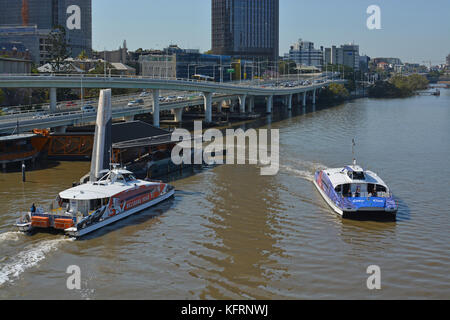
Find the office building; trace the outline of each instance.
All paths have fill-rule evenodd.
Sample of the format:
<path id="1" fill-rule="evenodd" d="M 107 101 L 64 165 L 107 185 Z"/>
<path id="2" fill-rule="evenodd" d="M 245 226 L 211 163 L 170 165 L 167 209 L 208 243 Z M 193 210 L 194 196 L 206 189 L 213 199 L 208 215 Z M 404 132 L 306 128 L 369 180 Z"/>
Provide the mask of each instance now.
<path id="1" fill-rule="evenodd" d="M 29 52 L 31 60 L 37 65 L 41 65 L 49 62 L 51 59 L 50 51 L 51 45 L 49 37 L 50 31 L 49 29 L 38 29 L 36 25 L 32 26 L 6 26 L 0 27 L 0 43 L 10 43 L 8 44 L 16 43 L 25 47 Z"/>
<path id="2" fill-rule="evenodd" d="M 118 50 L 106 51 L 100 51 L 95 53 L 95 58 L 99 59 L 103 59 L 111 63 L 122 63 L 126 64 L 128 61 L 128 50 L 126 42 L 126 40 L 124 40 L 123 44 L 123 48 L 121 45 Z"/>
<path id="3" fill-rule="evenodd" d="M 293 61 L 299 66 L 312 66 L 320 68 L 323 64 L 323 51 L 319 49 L 314 49 L 314 43 L 307 41 L 302 41 L 301 38 L 298 42 L 291 46 L 288 54 L 285 54 L 285 59 L 288 60 Z"/>
<path id="4" fill-rule="evenodd" d="M 139 63 L 141 75 L 149 77 L 160 78 L 172 78 L 195 79 L 199 76 L 204 77 L 217 82 L 224 82 L 229 81 L 236 77 L 236 64 L 233 64 L 231 57 L 218 55 L 204 54 L 195 49 L 182 49 L 175 45 L 172 45 L 159 52 L 154 52 L 151 54 L 144 54 L 139 57 Z M 246 74 L 242 74 L 242 79 L 248 75 L 251 76 L 251 66 L 249 62 Z M 228 71 L 234 70 L 233 74 Z"/>
<path id="5" fill-rule="evenodd" d="M 333 46 L 324 50 L 324 60 L 325 64 L 342 65 L 347 66 L 351 68 L 355 71 L 359 71 L 360 67 L 360 63 L 359 46 L 352 44 L 346 44 L 339 47 Z"/>
<path id="6" fill-rule="evenodd" d="M 370 57 L 366 56 L 368 55 L 362 55 L 364 56 L 360 56 L 360 70 L 363 72 L 368 72 L 369 69 Z"/>
<path id="7" fill-rule="evenodd" d="M 265 0 L 261 1 L 237 0 L 212 0 L 212 50 L 213 54 L 231 56 L 234 58 L 243 59 L 265 61 L 277 61 L 279 57 L 279 0 Z"/>
<path id="8" fill-rule="evenodd" d="M 152 54 L 147 55 L 143 55 L 139 57 L 139 61 L 141 73 L 142 76 L 150 77 L 155 78 L 176 78 L 176 55 Z"/>
<path id="9" fill-rule="evenodd" d="M 48 33 L 57 26 L 61 26 L 65 28 L 66 32 L 66 40 L 70 47 L 72 57 L 78 56 L 83 50 L 90 56 L 92 49 L 92 0 L 0 0 L 0 27 L 9 26 L 7 27 L 16 26 L 31 27 L 36 26 L 39 33 Z M 69 27 L 67 22 L 69 18 L 73 17 L 74 11 L 67 10 L 72 6 L 77 6 L 80 10 L 78 18 L 80 22 L 79 28 Z"/>

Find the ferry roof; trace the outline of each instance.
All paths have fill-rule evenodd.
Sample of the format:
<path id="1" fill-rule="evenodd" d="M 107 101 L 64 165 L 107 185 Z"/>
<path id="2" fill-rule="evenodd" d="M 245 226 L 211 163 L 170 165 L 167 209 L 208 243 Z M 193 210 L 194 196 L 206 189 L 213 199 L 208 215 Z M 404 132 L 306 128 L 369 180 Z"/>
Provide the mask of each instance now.
<path id="1" fill-rule="evenodd" d="M 128 190 L 133 190 L 142 186 L 158 185 L 160 183 L 154 182 L 149 182 L 141 180 L 137 180 L 132 182 L 127 183 L 117 182 L 113 183 L 109 182 L 99 183 L 95 182 L 95 183 L 90 182 L 68 189 L 64 191 L 59 194 L 60 198 L 64 199 L 89 200 L 102 199 L 109 198 L 115 195 Z"/>
<path id="2" fill-rule="evenodd" d="M 387 188 L 387 186 L 383 180 L 375 173 L 371 171 L 365 171 L 360 167 L 356 166 L 350 166 L 343 168 L 335 168 L 323 170 L 330 180 L 334 187 L 344 184 L 359 183 L 365 183 L 376 184 L 384 186 Z M 351 179 L 346 173 L 351 171 L 364 172 L 365 180 L 359 180 Z M 354 170 L 347 170 L 352 169 Z"/>

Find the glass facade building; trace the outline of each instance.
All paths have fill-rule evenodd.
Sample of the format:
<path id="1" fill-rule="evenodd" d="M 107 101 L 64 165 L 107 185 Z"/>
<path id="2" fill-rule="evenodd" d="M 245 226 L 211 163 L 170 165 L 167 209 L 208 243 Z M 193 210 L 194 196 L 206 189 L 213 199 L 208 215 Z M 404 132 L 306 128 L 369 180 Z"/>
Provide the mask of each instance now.
<path id="1" fill-rule="evenodd" d="M 92 51 L 92 0 L 0 0 L 0 27 L 5 26 L 37 26 L 37 30 L 45 30 L 49 31 L 58 25 L 63 26 L 66 30 L 66 37 L 73 57 L 78 56 L 83 50 L 90 55 Z M 81 28 L 70 30 L 67 27 L 67 20 L 72 14 L 72 12 L 67 13 L 68 8 L 73 5 L 79 6 L 80 10 Z"/>
<path id="2" fill-rule="evenodd" d="M 229 55 L 236 58 L 265 61 L 274 61 L 278 60 L 279 54 L 279 0 L 212 0 L 212 50 L 214 54 Z"/>

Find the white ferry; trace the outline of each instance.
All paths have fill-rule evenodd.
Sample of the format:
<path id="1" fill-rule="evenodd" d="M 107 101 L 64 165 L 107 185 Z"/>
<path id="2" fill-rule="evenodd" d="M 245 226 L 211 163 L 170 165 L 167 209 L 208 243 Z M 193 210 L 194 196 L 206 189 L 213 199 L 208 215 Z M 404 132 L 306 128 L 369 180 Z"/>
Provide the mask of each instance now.
<path id="1" fill-rule="evenodd" d="M 324 199 L 333 210 L 344 218 L 374 218 L 395 219 L 398 210 L 398 206 L 389 188 L 379 176 L 373 172 L 364 170 L 354 162 L 353 165 L 347 166 L 343 168 L 337 168 L 318 171 L 315 174 L 314 184 Z"/>
<path id="2" fill-rule="evenodd" d="M 96 182 L 87 182 L 61 192 L 46 212 L 41 208 L 36 208 L 35 212 L 25 213 L 19 220 L 16 225 L 21 231 L 27 232 L 33 229 L 56 229 L 64 231 L 67 235 L 78 238 L 103 227 L 153 206 L 173 196 L 175 191 L 174 187 L 159 181 L 137 180 L 130 171 L 114 168 L 115 169 L 102 171 L 105 175 Z"/>

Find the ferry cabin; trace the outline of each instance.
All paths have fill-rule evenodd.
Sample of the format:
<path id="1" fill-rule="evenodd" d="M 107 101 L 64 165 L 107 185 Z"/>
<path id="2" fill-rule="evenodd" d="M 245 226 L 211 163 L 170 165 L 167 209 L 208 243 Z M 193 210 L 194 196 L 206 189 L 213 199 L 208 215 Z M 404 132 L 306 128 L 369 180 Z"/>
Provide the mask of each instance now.
<path id="1" fill-rule="evenodd" d="M 386 198 L 390 196 L 389 190 L 387 186 L 380 177 L 379 177 L 374 173 L 370 171 L 363 171 L 363 169 L 358 166 L 349 166 L 342 169 L 336 169 L 324 170 L 329 179 L 322 179 L 324 181 L 329 180 L 338 196 L 344 198 L 368 198 L 373 197 Z"/>

